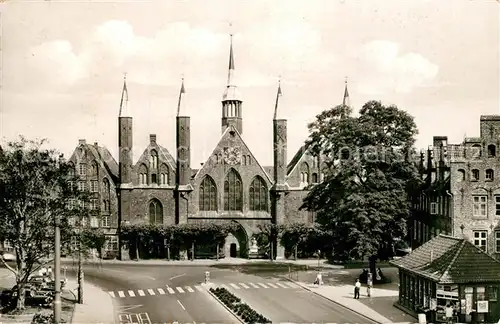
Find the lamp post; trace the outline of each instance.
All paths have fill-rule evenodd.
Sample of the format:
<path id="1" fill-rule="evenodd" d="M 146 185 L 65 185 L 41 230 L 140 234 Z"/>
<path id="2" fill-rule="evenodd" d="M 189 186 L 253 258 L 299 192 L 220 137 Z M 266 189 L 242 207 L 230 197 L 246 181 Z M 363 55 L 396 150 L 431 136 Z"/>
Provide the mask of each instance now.
<path id="1" fill-rule="evenodd" d="M 61 281 L 60 274 L 61 270 L 60 249 L 61 242 L 60 231 L 60 218 L 57 214 L 55 217 L 55 248 L 54 265 L 55 287 L 54 310 L 54 323 L 59 324 L 61 320 Z"/>

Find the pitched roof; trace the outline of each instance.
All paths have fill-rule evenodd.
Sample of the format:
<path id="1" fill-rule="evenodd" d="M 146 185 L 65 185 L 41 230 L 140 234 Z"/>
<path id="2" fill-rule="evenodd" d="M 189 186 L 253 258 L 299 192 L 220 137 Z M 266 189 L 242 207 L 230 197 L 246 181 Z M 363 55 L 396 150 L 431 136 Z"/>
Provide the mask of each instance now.
<path id="1" fill-rule="evenodd" d="M 306 152 L 306 145 L 302 145 L 304 146 L 301 146 L 294 156 L 290 162 L 287 167 L 287 175 L 289 175 L 293 170 L 298 163 L 302 157 Z"/>
<path id="2" fill-rule="evenodd" d="M 92 153 L 96 161 L 101 161 L 103 166 L 108 172 L 113 179 L 112 179 L 116 185 L 119 179 L 119 168 L 118 164 L 111 154 L 107 148 L 100 146 L 85 144 L 86 148 Z"/>
<path id="3" fill-rule="evenodd" d="M 500 282 L 500 262 L 480 249 L 464 238 L 458 238 L 445 235 L 439 235 L 424 244 L 405 257 L 390 262 L 395 266 L 439 283 L 459 283 Z"/>

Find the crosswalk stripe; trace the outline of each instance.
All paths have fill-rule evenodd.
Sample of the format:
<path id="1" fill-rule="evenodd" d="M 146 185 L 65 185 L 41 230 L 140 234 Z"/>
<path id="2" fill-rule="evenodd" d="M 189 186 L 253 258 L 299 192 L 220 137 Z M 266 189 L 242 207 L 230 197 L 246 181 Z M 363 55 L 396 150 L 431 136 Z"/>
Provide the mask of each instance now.
<path id="1" fill-rule="evenodd" d="M 194 291 L 191 287 L 187 286 L 184 288 L 186 288 L 188 292 L 194 292 Z"/>
<path id="2" fill-rule="evenodd" d="M 291 282 L 286 282 L 285 284 L 291 288 L 296 288 L 299 287 L 295 284 Z"/>
<path id="3" fill-rule="evenodd" d="M 246 289 L 249 289 L 250 287 L 244 283 L 239 283 L 240 285 L 241 286 Z"/>
<path id="4" fill-rule="evenodd" d="M 115 298 L 115 296 L 114 292 L 110 291 L 111 292 L 108 292 L 111 297 L 114 298 Z"/>
<path id="5" fill-rule="evenodd" d="M 155 293 L 153 289 L 149 289 L 147 290 L 150 295 L 155 295 Z"/>
<path id="6" fill-rule="evenodd" d="M 180 287 L 176 287 L 177 291 L 180 293 L 185 293 L 185 291 Z"/>
<path id="7" fill-rule="evenodd" d="M 195 285 L 195 288 L 199 291 L 203 291 L 203 287 L 199 286 L 200 285 Z"/>
<path id="8" fill-rule="evenodd" d="M 161 288 L 157 288 L 158 292 L 162 295 L 166 294 L 165 293 L 165 291 Z"/>
<path id="9" fill-rule="evenodd" d="M 260 288 L 257 284 L 253 283 L 248 283 L 254 288 Z"/>
<path id="10" fill-rule="evenodd" d="M 263 283 L 259 283 L 257 284 L 264 288 L 270 288 L 267 286 Z"/>
<path id="11" fill-rule="evenodd" d="M 130 297 L 135 297 L 135 294 L 133 290 L 129 290 L 128 293 Z"/>
<path id="12" fill-rule="evenodd" d="M 267 283 L 270 287 L 275 288 L 279 288 L 277 286 L 271 283 Z"/>
<path id="13" fill-rule="evenodd" d="M 125 297 L 125 293 L 122 291 L 118 291 L 118 294 L 120 298 L 124 298 Z"/>
<path id="14" fill-rule="evenodd" d="M 172 288 L 168 287 L 167 286 L 167 291 L 171 294 L 175 294 L 175 292 Z"/>
<path id="15" fill-rule="evenodd" d="M 233 283 L 230 283 L 229 285 L 234 288 L 236 289 L 240 289 L 240 287 Z"/>
<path id="16" fill-rule="evenodd" d="M 145 296 L 145 294 L 143 290 L 138 290 L 138 294 L 141 296 Z"/>
<path id="17" fill-rule="evenodd" d="M 289 288 L 289 287 L 281 283 L 276 283 L 276 285 L 278 285 L 280 287 L 285 288 Z"/>

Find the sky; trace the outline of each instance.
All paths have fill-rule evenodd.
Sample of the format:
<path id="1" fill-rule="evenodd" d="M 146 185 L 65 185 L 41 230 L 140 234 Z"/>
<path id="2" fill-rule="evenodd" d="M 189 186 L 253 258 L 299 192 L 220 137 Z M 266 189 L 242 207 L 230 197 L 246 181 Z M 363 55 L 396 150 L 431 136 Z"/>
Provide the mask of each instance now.
<path id="1" fill-rule="evenodd" d="M 272 165 L 272 121 L 278 79 L 282 86 L 281 112 L 288 120 L 288 156 L 289 160 L 308 136 L 307 124 L 319 113 L 341 103 L 347 76 L 351 104 L 356 111 L 368 100 L 379 100 L 386 104 L 394 104 L 414 116 L 418 127 L 417 147 L 423 148 L 431 144 L 433 135 L 447 135 L 451 143 L 460 143 L 464 136 L 478 136 L 480 114 L 500 114 L 500 4 L 495 0 L 406 0 L 246 1 L 223 0 L 171 1 L 19 1 L 0 3 L 2 36 L 1 41 L 1 78 L 0 137 L 3 142 L 16 139 L 20 135 L 30 138 L 49 139 L 49 145 L 69 156 L 81 139 L 106 146 L 117 159 L 117 119 L 124 73 L 127 73 L 130 106 L 134 117 L 134 160 L 138 159 L 149 142 L 149 134 L 156 134 L 158 143 L 175 155 L 175 117 L 181 78 L 184 77 L 189 110 L 191 115 L 192 167 L 196 168 L 208 158 L 221 136 L 221 98 L 226 85 L 230 34 L 234 34 L 234 49 L 237 84 L 243 97 L 243 138 L 261 165 Z"/>

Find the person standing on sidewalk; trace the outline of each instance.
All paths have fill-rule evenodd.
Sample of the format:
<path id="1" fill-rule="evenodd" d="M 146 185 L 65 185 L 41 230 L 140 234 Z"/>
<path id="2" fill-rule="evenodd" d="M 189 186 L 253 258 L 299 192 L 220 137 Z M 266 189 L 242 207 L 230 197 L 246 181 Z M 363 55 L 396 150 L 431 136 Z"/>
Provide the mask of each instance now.
<path id="1" fill-rule="evenodd" d="M 359 279 L 357 279 L 355 284 L 354 291 L 354 299 L 359 299 L 360 293 L 361 284 Z"/>

